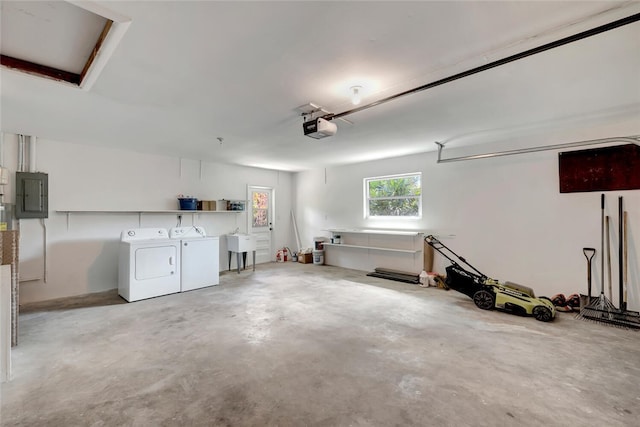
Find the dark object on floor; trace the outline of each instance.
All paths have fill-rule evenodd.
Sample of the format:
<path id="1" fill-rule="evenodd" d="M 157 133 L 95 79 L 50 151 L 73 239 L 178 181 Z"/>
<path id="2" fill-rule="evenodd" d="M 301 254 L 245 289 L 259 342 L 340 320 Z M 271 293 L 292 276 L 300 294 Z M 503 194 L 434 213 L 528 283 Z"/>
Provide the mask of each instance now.
<path id="1" fill-rule="evenodd" d="M 486 276 L 446 246 L 432 235 L 425 236 L 425 241 L 453 264 L 445 268 L 447 273 L 446 282 L 448 287 L 466 295 L 472 299 L 478 308 L 486 310 L 497 309 L 519 315 L 531 315 L 540 321 L 551 321 L 555 316 L 555 308 L 551 300 L 545 297 L 536 298 L 532 289 L 524 286 L 509 282 L 501 283 L 497 280 Z M 462 267 L 461 263 L 473 270 L 469 271 Z"/>
<path id="2" fill-rule="evenodd" d="M 579 311 L 580 309 L 580 295 L 578 294 L 572 294 L 566 298 L 566 305 L 572 309 L 572 311 Z"/>
<path id="3" fill-rule="evenodd" d="M 559 307 L 566 306 L 566 297 L 562 294 L 555 294 L 551 299 L 551 300 L 555 307 L 561 306 Z"/>
<path id="4" fill-rule="evenodd" d="M 397 281 L 414 284 L 420 284 L 419 275 L 415 274 L 401 271 L 383 268 L 375 268 L 374 272 L 368 273 L 367 276 L 387 279 Z"/>
<path id="5" fill-rule="evenodd" d="M 550 298 L 557 312 L 571 312 L 572 308 L 567 305 L 567 301 L 565 295 L 563 294 L 557 294 Z"/>
<path id="6" fill-rule="evenodd" d="M 550 298 L 555 307 L 557 312 L 580 312 L 580 294 L 573 294 L 567 297 L 563 294 L 557 294 Z"/>
<path id="7" fill-rule="evenodd" d="M 446 284 L 444 276 L 438 275 L 437 274 L 434 278 L 434 280 L 438 288 L 443 289 L 448 291 L 450 289 L 448 285 Z"/>

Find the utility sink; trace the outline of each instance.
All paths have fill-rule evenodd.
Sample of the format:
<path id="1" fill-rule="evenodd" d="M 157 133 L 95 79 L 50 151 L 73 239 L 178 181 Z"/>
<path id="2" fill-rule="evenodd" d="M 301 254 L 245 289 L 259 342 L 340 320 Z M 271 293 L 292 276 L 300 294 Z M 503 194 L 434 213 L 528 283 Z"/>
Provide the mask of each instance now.
<path id="1" fill-rule="evenodd" d="M 227 245 L 228 251 L 236 252 L 238 253 L 254 251 L 256 250 L 256 240 L 255 236 L 249 234 L 241 233 L 227 234 Z"/>
<path id="2" fill-rule="evenodd" d="M 234 233 L 230 234 L 227 234 L 227 247 L 229 254 L 229 269 L 231 269 L 231 260 L 232 252 L 236 252 L 238 274 L 240 273 L 241 255 L 242 253 L 242 264 L 244 269 L 246 265 L 246 255 L 248 252 L 252 252 L 253 260 L 253 269 L 255 272 L 256 252 L 256 239 L 253 235 L 242 233 Z"/>

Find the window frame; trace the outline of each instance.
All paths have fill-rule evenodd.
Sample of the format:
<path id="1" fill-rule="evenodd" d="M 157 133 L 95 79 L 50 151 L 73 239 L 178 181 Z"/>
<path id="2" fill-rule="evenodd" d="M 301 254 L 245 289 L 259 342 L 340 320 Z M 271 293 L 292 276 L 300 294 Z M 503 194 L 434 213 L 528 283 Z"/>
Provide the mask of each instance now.
<path id="1" fill-rule="evenodd" d="M 364 217 L 366 219 L 395 219 L 399 220 L 416 219 L 422 219 L 422 172 L 413 172 L 411 173 L 405 173 L 371 177 L 367 177 L 363 179 Z M 372 181 L 388 180 L 400 178 L 404 178 L 407 177 L 419 177 L 420 193 L 418 196 L 398 196 L 392 197 L 370 198 L 369 183 Z M 372 215 L 370 211 L 370 200 L 382 200 L 384 199 L 418 199 L 418 215 L 405 215 Z"/>

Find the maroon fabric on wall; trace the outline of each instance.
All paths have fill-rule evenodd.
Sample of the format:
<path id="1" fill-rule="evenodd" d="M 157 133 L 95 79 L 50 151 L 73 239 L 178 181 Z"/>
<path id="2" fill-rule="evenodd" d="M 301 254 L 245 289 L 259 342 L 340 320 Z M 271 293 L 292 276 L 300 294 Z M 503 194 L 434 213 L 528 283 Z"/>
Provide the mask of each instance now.
<path id="1" fill-rule="evenodd" d="M 640 146 L 635 144 L 624 145 L 559 153 L 559 181 L 560 193 L 624 190 L 640 189 Z"/>

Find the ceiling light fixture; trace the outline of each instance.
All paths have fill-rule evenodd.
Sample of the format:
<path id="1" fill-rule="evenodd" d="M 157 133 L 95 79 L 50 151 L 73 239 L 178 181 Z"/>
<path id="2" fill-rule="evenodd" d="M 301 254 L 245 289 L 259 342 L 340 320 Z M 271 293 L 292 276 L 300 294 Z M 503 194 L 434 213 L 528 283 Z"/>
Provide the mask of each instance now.
<path id="1" fill-rule="evenodd" d="M 353 105 L 359 105 L 361 102 L 361 94 L 362 86 L 353 86 L 350 88 L 351 92 L 351 100 Z"/>

